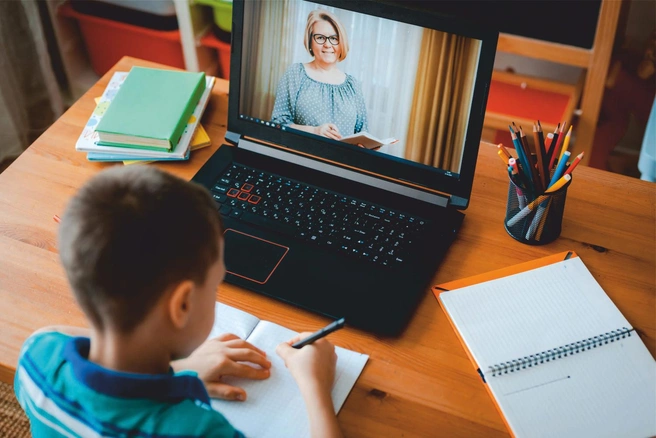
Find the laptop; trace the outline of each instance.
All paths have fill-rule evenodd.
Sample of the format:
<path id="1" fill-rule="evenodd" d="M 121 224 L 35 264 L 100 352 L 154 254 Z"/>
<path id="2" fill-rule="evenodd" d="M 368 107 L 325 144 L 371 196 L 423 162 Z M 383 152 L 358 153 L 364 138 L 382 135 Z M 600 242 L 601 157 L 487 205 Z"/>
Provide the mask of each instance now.
<path id="1" fill-rule="evenodd" d="M 364 1 L 233 1 L 233 13 L 227 144 L 220 147 L 192 179 L 210 190 L 225 224 L 225 259 L 228 282 L 334 319 L 344 317 L 349 325 L 383 336 L 396 336 L 404 330 L 462 224 L 470 198 L 498 33 L 453 17 L 405 8 L 399 4 Z"/>

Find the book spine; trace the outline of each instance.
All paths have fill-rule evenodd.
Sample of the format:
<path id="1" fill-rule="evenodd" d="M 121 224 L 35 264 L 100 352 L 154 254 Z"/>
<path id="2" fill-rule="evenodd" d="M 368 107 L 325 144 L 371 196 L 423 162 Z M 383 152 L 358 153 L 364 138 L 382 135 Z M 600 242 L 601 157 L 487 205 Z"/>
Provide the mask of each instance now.
<path id="1" fill-rule="evenodd" d="M 206 88 L 206 80 L 204 74 L 201 81 L 197 85 L 192 95 L 188 101 L 183 114 L 173 132 L 172 138 L 170 140 L 170 148 L 174 149 L 183 133 L 184 129 L 187 125 L 190 117 L 204 92 Z"/>
<path id="2" fill-rule="evenodd" d="M 583 340 L 535 354 L 509 361 L 490 366 L 488 372 L 494 377 L 521 371 L 522 369 L 531 368 L 546 363 L 550 362 L 588 350 L 629 337 L 634 329 L 624 328 L 615 330 Z"/>

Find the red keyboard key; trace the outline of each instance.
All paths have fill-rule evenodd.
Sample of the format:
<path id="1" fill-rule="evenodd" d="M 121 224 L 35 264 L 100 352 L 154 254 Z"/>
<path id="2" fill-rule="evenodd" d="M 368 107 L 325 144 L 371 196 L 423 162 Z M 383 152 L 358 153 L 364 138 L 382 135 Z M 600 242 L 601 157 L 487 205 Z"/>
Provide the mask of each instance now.
<path id="1" fill-rule="evenodd" d="M 233 198 L 238 196 L 240 192 L 238 189 L 232 188 L 228 190 L 227 195 L 228 196 Z"/>
<path id="2" fill-rule="evenodd" d="M 253 204 L 257 204 L 260 202 L 261 198 L 260 196 L 255 195 L 251 194 L 248 200 L 248 202 Z"/>
<path id="3" fill-rule="evenodd" d="M 250 195 L 246 192 L 243 191 L 239 193 L 237 197 L 240 200 L 246 200 L 248 199 Z"/>
<path id="4" fill-rule="evenodd" d="M 245 192 L 250 193 L 254 186 L 251 184 L 245 183 L 241 188 L 241 190 Z"/>

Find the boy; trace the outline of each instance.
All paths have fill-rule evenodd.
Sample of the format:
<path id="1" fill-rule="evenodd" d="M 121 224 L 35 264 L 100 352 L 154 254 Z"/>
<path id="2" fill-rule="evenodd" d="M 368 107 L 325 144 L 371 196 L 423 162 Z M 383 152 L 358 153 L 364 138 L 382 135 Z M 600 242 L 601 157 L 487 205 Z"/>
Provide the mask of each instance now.
<path id="1" fill-rule="evenodd" d="M 209 396 L 242 401 L 247 397 L 243 389 L 222 383 L 223 375 L 265 380 L 273 372 L 287 372 L 273 369 L 264 352 L 233 335 L 228 334 L 206 341 L 214 321 L 214 304 L 217 288 L 225 276 L 222 242 L 223 228 L 214 203 L 206 190 L 151 167 L 113 167 L 102 172 L 87 183 L 71 201 L 61 221 L 58 242 L 60 257 L 77 301 L 88 319 L 91 328 L 51 327 L 39 330 L 26 341 L 21 351 L 15 379 L 15 390 L 18 400 L 30 419 L 33 435 L 37 437 L 75 436 L 242 437 L 221 414 L 211 409 Z M 306 403 L 313 436 L 341 436 L 330 396 L 336 360 L 333 346 L 324 339 L 297 350 L 290 345 L 307 334 L 303 334 L 276 349 L 297 383 Z"/>

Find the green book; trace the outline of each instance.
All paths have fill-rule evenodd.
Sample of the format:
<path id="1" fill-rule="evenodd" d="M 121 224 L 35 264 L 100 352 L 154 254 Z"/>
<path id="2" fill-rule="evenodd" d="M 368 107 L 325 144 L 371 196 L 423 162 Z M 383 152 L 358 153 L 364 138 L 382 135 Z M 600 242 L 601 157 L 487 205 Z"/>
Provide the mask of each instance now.
<path id="1" fill-rule="evenodd" d="M 205 88 L 205 74 L 170 70 L 133 67 L 96 128 L 99 138 L 98 144 L 102 145 L 157 150 L 171 150 L 178 142 L 191 115 Z"/>

